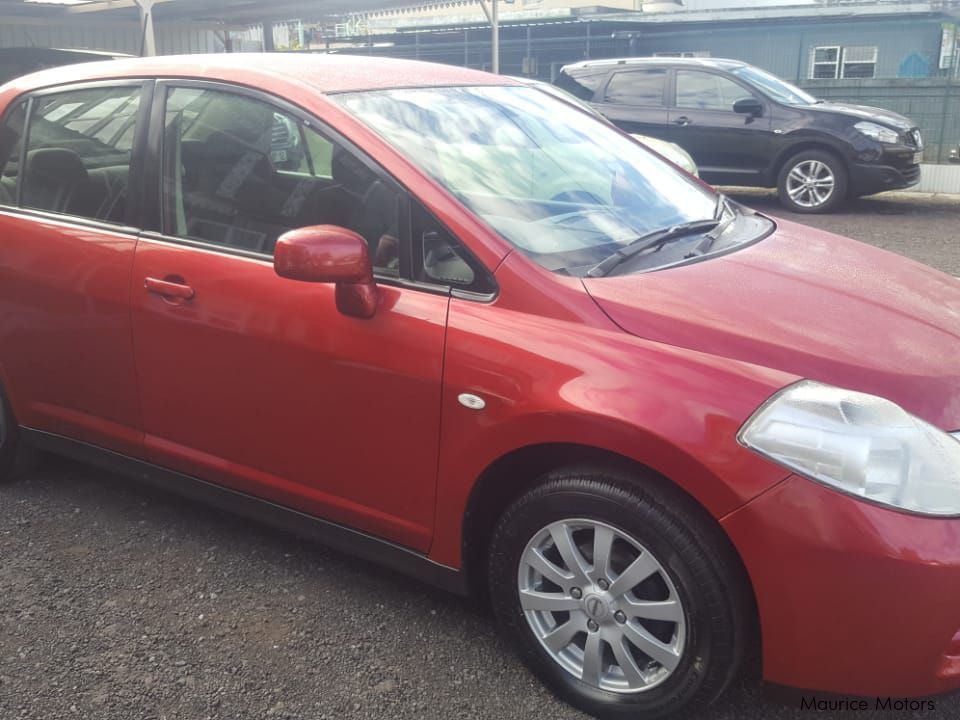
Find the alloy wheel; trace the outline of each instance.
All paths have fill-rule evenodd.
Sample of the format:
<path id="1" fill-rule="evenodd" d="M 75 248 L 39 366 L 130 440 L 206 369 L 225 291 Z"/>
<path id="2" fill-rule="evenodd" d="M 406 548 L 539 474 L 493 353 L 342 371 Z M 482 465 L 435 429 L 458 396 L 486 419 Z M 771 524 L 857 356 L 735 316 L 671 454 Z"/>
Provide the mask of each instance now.
<path id="1" fill-rule="evenodd" d="M 836 188 L 836 178 L 830 167 L 825 163 L 819 160 L 809 159 L 801 162 L 794 166 L 787 175 L 786 184 L 786 189 L 791 200 L 801 207 L 814 208 L 824 205 L 832 196 Z"/>
<path id="2" fill-rule="evenodd" d="M 649 690 L 665 681 L 680 664 L 685 646 L 686 622 L 683 606 L 674 585 L 659 560 L 630 535 L 610 525 L 590 519 L 570 519 L 551 523 L 532 536 L 521 557 L 518 578 L 519 602 L 532 631 L 551 658 L 573 676 L 590 685 L 615 693 L 637 693 Z"/>

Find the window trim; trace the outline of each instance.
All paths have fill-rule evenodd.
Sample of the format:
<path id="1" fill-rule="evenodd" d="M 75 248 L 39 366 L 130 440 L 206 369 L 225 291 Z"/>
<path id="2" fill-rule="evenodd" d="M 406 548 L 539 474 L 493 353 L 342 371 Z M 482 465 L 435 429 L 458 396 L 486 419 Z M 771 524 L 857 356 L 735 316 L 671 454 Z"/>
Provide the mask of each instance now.
<path id="1" fill-rule="evenodd" d="M 450 285 L 414 280 L 411 202 L 420 202 L 416 195 L 395 178 L 364 151 L 335 128 L 312 113 L 284 98 L 259 89 L 217 80 L 169 77 L 163 76 L 154 79 L 150 118 L 145 153 L 142 224 L 144 237 L 153 240 L 257 260 L 273 265 L 273 255 L 166 234 L 162 226 L 162 206 L 163 140 L 168 89 L 181 88 L 197 88 L 236 94 L 268 104 L 324 134 L 350 152 L 400 196 L 400 225 L 407 238 L 401 238 L 400 277 L 374 273 L 375 281 L 380 284 L 463 298 L 483 302 L 492 302 L 499 294 L 499 286 L 493 273 L 470 253 L 473 263 L 487 274 L 495 291 L 489 295 L 477 293 Z M 459 236 L 441 223 L 446 231 L 455 237 Z"/>
<path id="2" fill-rule="evenodd" d="M 2 122 L 6 121 L 11 110 L 25 98 L 27 102 L 24 131 L 18 168 L 18 178 L 15 205 L 0 206 L 3 211 L 25 216 L 51 220 L 128 235 L 135 235 L 141 230 L 143 209 L 142 182 L 145 173 L 146 136 L 150 120 L 154 80 L 150 78 L 121 78 L 52 85 L 28 91 L 11 100 L 4 112 Z M 35 99 L 70 92 L 106 88 L 141 87 L 140 104 L 138 108 L 128 176 L 126 216 L 123 223 L 113 223 L 93 218 L 49 211 L 39 208 L 22 208 L 23 178 Z"/>

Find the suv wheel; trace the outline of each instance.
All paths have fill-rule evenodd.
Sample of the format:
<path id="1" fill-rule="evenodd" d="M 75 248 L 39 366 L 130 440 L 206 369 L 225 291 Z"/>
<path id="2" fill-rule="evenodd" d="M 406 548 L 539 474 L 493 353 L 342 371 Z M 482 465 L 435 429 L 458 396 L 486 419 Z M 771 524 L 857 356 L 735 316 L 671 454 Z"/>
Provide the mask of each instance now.
<path id="1" fill-rule="evenodd" d="M 847 197 L 848 179 L 846 169 L 841 161 L 833 155 L 824 151 L 812 150 L 799 153 L 788 160 L 781 169 L 778 180 L 778 192 L 781 203 L 793 212 L 802 213 L 822 213 L 832 210 Z"/>
<path id="2" fill-rule="evenodd" d="M 719 696 L 737 672 L 743 653 L 748 609 L 742 572 L 721 532 L 691 506 L 691 501 L 667 484 L 639 482 L 600 470 L 556 472 L 506 510 L 495 530 L 489 556 L 489 576 L 492 604 L 504 632 L 516 645 L 525 664 L 559 696 L 584 711 L 601 718 L 656 718 L 709 704 Z"/>

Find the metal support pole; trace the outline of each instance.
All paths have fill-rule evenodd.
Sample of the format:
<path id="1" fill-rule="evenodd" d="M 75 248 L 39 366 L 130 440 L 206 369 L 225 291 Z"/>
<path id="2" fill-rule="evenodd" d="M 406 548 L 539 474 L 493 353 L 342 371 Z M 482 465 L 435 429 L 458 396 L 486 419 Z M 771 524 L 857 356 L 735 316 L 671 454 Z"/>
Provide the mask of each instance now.
<path id="1" fill-rule="evenodd" d="M 272 21 L 264 21 L 262 26 L 263 40 L 263 52 L 274 52 L 275 48 L 273 30 L 273 25 Z"/>
<path id="2" fill-rule="evenodd" d="M 152 8 L 154 4 L 154 0 L 134 0 L 139 10 L 140 18 L 140 24 L 142 36 L 141 51 L 142 56 L 148 57 L 156 55 L 156 44 L 152 14 Z"/>
<path id="3" fill-rule="evenodd" d="M 484 13 L 490 23 L 492 31 L 491 40 L 492 56 L 491 69 L 494 74 L 499 74 L 500 63 L 499 60 L 499 39 L 498 0 L 487 0 L 479 0 Z"/>

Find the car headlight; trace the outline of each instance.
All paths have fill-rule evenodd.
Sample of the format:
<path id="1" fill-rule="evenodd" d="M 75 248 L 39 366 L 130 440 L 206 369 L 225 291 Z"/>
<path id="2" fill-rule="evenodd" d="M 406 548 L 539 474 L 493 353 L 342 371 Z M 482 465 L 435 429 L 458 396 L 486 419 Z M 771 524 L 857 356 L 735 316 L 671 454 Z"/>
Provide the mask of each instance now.
<path id="1" fill-rule="evenodd" d="M 752 415 L 737 436 L 741 444 L 797 473 L 862 499 L 904 510 L 932 516 L 960 516 L 960 440 L 912 415 L 891 401 L 875 396 L 804 380 L 779 392 Z"/>
<path id="2" fill-rule="evenodd" d="M 854 128 L 864 135 L 879 142 L 889 144 L 895 144 L 900 140 L 897 132 L 891 129 L 872 122 L 864 121 L 855 124 Z"/>

